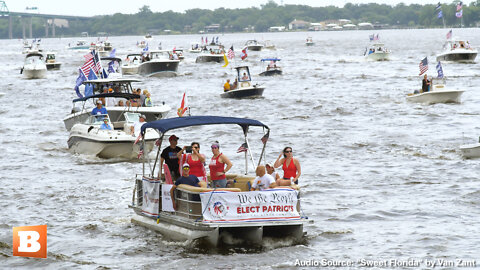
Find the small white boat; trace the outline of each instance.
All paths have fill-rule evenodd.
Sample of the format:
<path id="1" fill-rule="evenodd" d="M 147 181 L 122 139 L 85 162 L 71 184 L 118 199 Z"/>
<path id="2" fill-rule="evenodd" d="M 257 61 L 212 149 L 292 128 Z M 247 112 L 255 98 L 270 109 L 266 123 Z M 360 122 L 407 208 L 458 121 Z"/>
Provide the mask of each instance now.
<path id="1" fill-rule="evenodd" d="M 305 41 L 306 46 L 312 46 L 316 44 L 314 43 L 312 37 L 307 37 L 306 42 Z"/>
<path id="2" fill-rule="evenodd" d="M 263 58 L 265 59 L 261 59 L 262 63 L 268 63 L 265 68 L 265 71 L 262 72 L 258 75 L 261 76 L 268 76 L 281 75 L 282 73 L 282 68 L 276 64 L 276 63 L 282 59 L 274 58 Z"/>
<path id="3" fill-rule="evenodd" d="M 276 50 L 276 47 L 271 40 L 265 40 L 264 43 L 264 49 L 272 50 Z"/>
<path id="4" fill-rule="evenodd" d="M 466 158 L 480 158 L 480 141 L 479 139 L 479 143 L 469 144 L 460 146 L 460 150 L 462 151 L 462 155 Z"/>
<path id="5" fill-rule="evenodd" d="M 224 61 L 224 56 L 225 52 L 224 47 L 223 45 L 207 45 L 202 48 L 202 52 L 198 55 L 196 59 L 196 63 L 214 62 L 219 63 L 223 63 Z"/>
<path id="6" fill-rule="evenodd" d="M 444 45 L 444 51 L 436 56 L 437 61 L 450 61 L 470 63 L 474 61 L 477 55 L 478 51 L 470 46 L 469 41 L 462 40 L 457 38 L 453 38 L 446 41 Z"/>
<path id="7" fill-rule="evenodd" d="M 21 73 L 28 79 L 37 79 L 46 77 L 47 67 L 44 61 L 43 56 L 41 53 L 35 52 L 37 53 L 30 53 L 26 56 L 23 68 L 21 69 Z"/>
<path id="8" fill-rule="evenodd" d="M 250 51 L 261 51 L 263 49 L 264 45 L 260 43 L 256 40 L 248 40 L 245 44 L 244 48 L 247 48 L 249 52 Z"/>
<path id="9" fill-rule="evenodd" d="M 459 103 L 461 95 L 463 94 L 464 90 L 460 90 L 450 89 L 446 88 L 444 79 L 436 79 L 432 81 L 431 90 L 427 92 L 415 91 L 419 93 L 408 94 L 407 99 L 408 101 L 427 104 L 444 103 Z"/>
<path id="10" fill-rule="evenodd" d="M 78 40 L 75 45 L 71 46 L 68 43 L 67 49 L 74 50 L 87 50 L 91 47 L 90 46 L 85 40 Z"/>
<path id="11" fill-rule="evenodd" d="M 237 80 L 238 84 L 236 87 L 232 86 L 231 90 L 225 92 L 220 95 L 223 98 L 253 98 L 262 97 L 265 87 L 261 87 L 257 84 L 253 85 L 251 81 L 251 78 L 248 66 L 235 67 L 237 74 Z"/>
<path id="12" fill-rule="evenodd" d="M 145 40 L 149 41 L 153 40 L 153 36 L 149 33 L 148 33 L 144 36 Z"/>
<path id="13" fill-rule="evenodd" d="M 146 56 L 142 58 L 140 65 L 138 67 L 138 74 L 149 77 L 172 77 L 177 76 L 177 73 L 180 60 L 174 59 L 173 52 L 168 50 L 156 50 L 154 51 L 149 51 Z"/>
<path id="14" fill-rule="evenodd" d="M 202 47 L 200 43 L 196 42 L 192 42 L 189 50 L 190 53 L 201 53 L 202 51 Z"/>
<path id="15" fill-rule="evenodd" d="M 107 115 L 92 115 L 83 123 L 75 124 L 70 131 L 70 135 L 68 141 L 68 147 L 70 151 L 76 154 L 92 155 L 102 158 L 122 158 L 131 159 L 136 158 L 142 149 L 144 154 L 148 154 L 153 149 L 155 140 L 159 138 L 158 134 L 152 130 L 146 133 L 144 137 L 145 142 L 142 148 L 142 144 L 135 144 L 137 137 L 133 134 L 131 128 L 139 121 L 140 113 L 125 112 L 122 117 L 113 123 Z M 106 118 L 108 125 L 113 129 L 102 129 L 101 126 Z"/>
<path id="16" fill-rule="evenodd" d="M 47 52 L 46 55 L 46 64 L 47 70 L 59 70 L 61 66 L 62 63 L 56 61 L 56 53 L 52 52 Z"/>
<path id="17" fill-rule="evenodd" d="M 143 49 L 144 48 L 146 47 L 147 43 L 146 41 L 139 41 L 141 42 L 137 42 L 136 46 Z"/>
<path id="18" fill-rule="evenodd" d="M 138 73 L 138 68 L 140 65 L 142 57 L 142 54 L 140 53 L 131 53 L 133 54 L 128 54 L 122 66 L 122 74 L 127 75 L 139 74 Z"/>
<path id="19" fill-rule="evenodd" d="M 171 195 L 172 181 L 167 175 L 164 180 L 159 177 L 159 161 L 145 158 L 142 173 L 136 175 L 132 200 L 129 206 L 134 212 L 131 222 L 161 233 L 166 238 L 176 241 L 199 241 L 211 246 L 215 246 L 223 244 L 232 245 L 228 240 L 233 238 L 237 244 L 256 245 L 262 244 L 265 238 L 286 240 L 293 244 L 301 243 L 305 235 L 303 228 L 308 218 L 302 213 L 300 201 L 301 193 L 298 185 L 285 186 L 258 191 L 250 191 L 249 184 L 253 183 L 254 176 L 248 174 L 251 159 L 254 172 L 256 167 L 264 163 L 261 156 L 265 152 L 266 142 L 256 162 L 252 153 L 260 153 L 260 151 L 249 151 L 255 147 L 247 138 L 247 132 L 259 128 L 264 130 L 264 136 L 268 136 L 270 130 L 268 126 L 256 120 L 244 118 L 209 116 L 189 116 L 165 119 L 144 124 L 141 129 L 144 133 L 151 129 L 156 130 L 160 135 L 160 143 L 166 138 L 165 134 L 170 131 L 184 128 L 199 127 L 209 125 L 222 125 L 221 129 L 230 132 L 235 132 L 234 127 L 242 127 L 237 129 L 243 131 L 244 139 L 237 142 L 249 146 L 245 156 L 245 170 L 236 174 L 226 174 L 226 180 L 232 182 L 232 188 L 208 188 L 196 187 L 183 184 L 178 185 L 173 192 L 176 208 L 174 208 Z M 159 154 L 162 148 L 160 144 L 159 148 Z"/>
<path id="20" fill-rule="evenodd" d="M 370 60 L 377 61 L 388 61 L 390 57 L 390 51 L 386 48 L 385 47 L 383 43 L 376 42 L 376 43 L 371 44 L 369 48 L 365 50 L 365 57 Z"/>

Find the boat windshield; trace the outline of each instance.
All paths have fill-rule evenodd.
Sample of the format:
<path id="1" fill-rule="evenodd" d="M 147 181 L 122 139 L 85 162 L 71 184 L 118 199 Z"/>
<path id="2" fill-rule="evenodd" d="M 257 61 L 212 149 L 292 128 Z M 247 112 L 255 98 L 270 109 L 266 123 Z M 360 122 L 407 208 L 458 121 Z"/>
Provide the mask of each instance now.
<path id="1" fill-rule="evenodd" d="M 85 124 L 92 125 L 100 125 L 104 123 L 104 120 L 105 118 L 108 119 L 108 123 L 111 123 L 110 119 L 108 115 L 109 114 L 99 114 L 97 115 L 90 115 L 85 122 Z"/>
<path id="2" fill-rule="evenodd" d="M 140 114 L 138 113 L 129 112 L 125 112 L 124 114 L 126 121 L 126 122 L 130 123 L 134 123 L 139 122 Z"/>

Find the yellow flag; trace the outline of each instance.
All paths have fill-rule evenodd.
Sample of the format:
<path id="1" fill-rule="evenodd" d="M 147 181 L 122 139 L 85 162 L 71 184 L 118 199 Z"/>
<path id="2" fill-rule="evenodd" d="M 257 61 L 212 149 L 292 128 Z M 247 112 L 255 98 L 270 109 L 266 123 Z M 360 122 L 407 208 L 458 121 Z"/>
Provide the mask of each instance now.
<path id="1" fill-rule="evenodd" d="M 224 57 L 223 55 L 224 58 L 224 60 L 225 64 L 221 67 L 227 67 L 229 63 L 227 58 L 224 52 Z"/>

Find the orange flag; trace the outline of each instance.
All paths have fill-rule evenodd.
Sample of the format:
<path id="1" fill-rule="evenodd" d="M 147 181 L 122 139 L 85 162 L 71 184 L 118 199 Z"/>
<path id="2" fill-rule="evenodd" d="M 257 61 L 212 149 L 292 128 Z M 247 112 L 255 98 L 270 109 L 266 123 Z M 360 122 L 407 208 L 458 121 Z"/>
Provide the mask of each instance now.
<path id="1" fill-rule="evenodd" d="M 186 92 L 184 92 L 180 107 L 179 109 L 178 107 L 177 113 L 179 117 L 183 117 L 185 113 L 188 109 L 188 107 L 186 105 Z"/>

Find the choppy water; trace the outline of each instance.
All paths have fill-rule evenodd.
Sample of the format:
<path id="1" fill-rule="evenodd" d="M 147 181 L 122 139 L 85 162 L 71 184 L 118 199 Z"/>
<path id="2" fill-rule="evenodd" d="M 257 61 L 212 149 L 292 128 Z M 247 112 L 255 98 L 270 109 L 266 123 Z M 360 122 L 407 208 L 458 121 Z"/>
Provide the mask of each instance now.
<path id="1" fill-rule="evenodd" d="M 71 109 L 71 101 L 75 96 L 73 88 L 83 53 L 64 50 L 66 45 L 76 39 L 43 39 L 42 48 L 58 51 L 57 60 L 64 63 L 60 71 L 49 72 L 45 80 L 25 80 L 19 73 L 24 57 L 20 40 L 1 40 L 0 92 L 5 93 L 0 99 L 0 153 L 0 259 L 2 267 L 13 268 L 88 269 L 223 268 L 291 268 L 297 260 L 353 260 L 353 268 L 361 267 L 357 260 L 459 259 L 479 261 L 480 195 L 479 178 L 480 160 L 463 160 L 458 146 L 477 141 L 479 134 L 479 95 L 480 69 L 478 64 L 444 63 L 443 68 L 452 88 L 466 89 L 461 104 L 420 105 L 406 102 L 405 95 L 422 84 L 418 75 L 418 62 L 427 55 L 430 61 L 429 75 L 434 75 L 434 56 L 441 49 L 447 30 L 380 30 L 380 37 L 394 53 L 390 62 L 366 62 L 362 56 L 372 31 L 298 33 L 222 34 L 219 39 L 228 47 L 233 44 L 237 51 L 247 39 L 270 39 L 277 45 L 278 51 L 251 52 L 246 62 L 254 75 L 261 72 L 260 58 L 279 56 L 284 72 L 284 76 L 272 78 L 253 78 L 266 86 L 263 100 L 228 100 L 219 98 L 224 80 L 234 77 L 232 70 L 216 64 L 195 64 L 195 55 L 187 54 L 176 78 L 146 79 L 139 85 L 153 94 L 154 101 L 164 101 L 174 108 L 178 107 L 183 91 L 187 90 L 192 113 L 248 117 L 260 120 L 273 128 L 266 159 L 273 161 L 284 146 L 291 145 L 302 166 L 303 210 L 314 223 L 306 224 L 307 238 L 304 244 L 292 246 L 287 242 L 268 241 L 260 248 L 232 248 L 207 250 L 202 247 L 167 241 L 161 235 L 129 223 L 132 212 L 127 206 L 131 201 L 134 174 L 142 172 L 140 162 L 110 161 L 70 154 L 67 150 L 68 133 L 61 122 Z M 240 129 L 216 126 L 202 129 L 176 132 L 182 145 L 195 140 L 201 143 L 203 152 L 210 158 L 209 143 L 219 138 L 224 153 L 233 161 L 238 172 L 243 168 L 243 155 L 236 153 L 242 137 Z M 12 226 L 48 224 L 48 259 L 30 259 L 12 256 Z M 155 43 L 162 42 L 163 48 L 188 47 L 190 42 L 200 40 L 200 36 L 155 36 Z M 118 56 L 135 50 L 135 44 L 142 37 L 111 37 Z M 454 29 L 454 35 L 468 38 L 473 46 L 480 46 L 480 29 Z M 303 45 L 307 36 L 312 36 L 316 44 L 313 48 Z M 258 142 L 261 135 L 255 132 L 250 139 Z"/>

